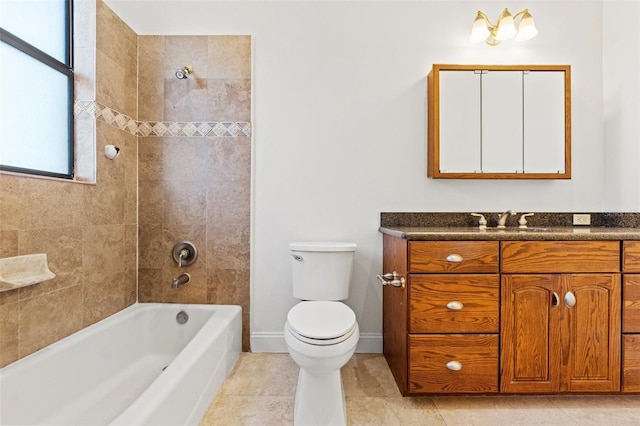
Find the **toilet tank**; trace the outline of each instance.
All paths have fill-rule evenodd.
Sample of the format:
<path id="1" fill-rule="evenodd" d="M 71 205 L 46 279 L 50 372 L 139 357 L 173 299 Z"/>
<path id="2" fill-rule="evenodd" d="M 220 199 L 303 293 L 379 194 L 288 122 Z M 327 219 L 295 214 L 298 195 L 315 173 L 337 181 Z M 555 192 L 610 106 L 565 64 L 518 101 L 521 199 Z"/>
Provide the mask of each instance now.
<path id="1" fill-rule="evenodd" d="M 338 242 L 298 242 L 290 244 L 290 250 L 292 266 L 293 284 L 293 297 L 303 300 L 322 300 L 331 301 L 344 300 L 349 297 L 349 288 L 351 280 L 353 256 L 357 247 L 356 243 Z"/>

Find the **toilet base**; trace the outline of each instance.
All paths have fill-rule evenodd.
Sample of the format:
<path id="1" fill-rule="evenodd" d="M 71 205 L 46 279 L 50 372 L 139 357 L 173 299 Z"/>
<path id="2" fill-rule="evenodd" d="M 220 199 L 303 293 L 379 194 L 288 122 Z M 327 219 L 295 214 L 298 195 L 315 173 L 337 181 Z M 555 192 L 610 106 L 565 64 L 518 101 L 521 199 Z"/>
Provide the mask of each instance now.
<path id="1" fill-rule="evenodd" d="M 340 368 L 329 373 L 317 374 L 311 373 L 300 367 L 294 407 L 294 423 L 296 426 L 317 425 L 347 425 L 345 399 L 340 371 Z"/>

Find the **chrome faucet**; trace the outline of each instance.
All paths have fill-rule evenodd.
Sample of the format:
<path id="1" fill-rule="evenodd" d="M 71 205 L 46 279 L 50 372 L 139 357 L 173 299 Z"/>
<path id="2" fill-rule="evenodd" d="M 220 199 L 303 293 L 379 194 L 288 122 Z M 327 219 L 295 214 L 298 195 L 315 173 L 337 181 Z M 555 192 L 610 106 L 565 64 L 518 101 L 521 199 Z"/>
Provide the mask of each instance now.
<path id="1" fill-rule="evenodd" d="M 503 213 L 499 215 L 499 217 L 496 228 L 501 229 L 505 228 L 506 221 L 509 216 L 513 216 L 517 214 L 518 213 L 512 210 L 508 210 Z"/>
<path id="2" fill-rule="evenodd" d="M 178 277 L 173 279 L 172 282 L 171 287 L 175 289 L 176 288 L 180 287 L 182 285 L 187 284 L 190 280 L 191 278 L 189 273 L 184 273 L 179 276 Z"/>

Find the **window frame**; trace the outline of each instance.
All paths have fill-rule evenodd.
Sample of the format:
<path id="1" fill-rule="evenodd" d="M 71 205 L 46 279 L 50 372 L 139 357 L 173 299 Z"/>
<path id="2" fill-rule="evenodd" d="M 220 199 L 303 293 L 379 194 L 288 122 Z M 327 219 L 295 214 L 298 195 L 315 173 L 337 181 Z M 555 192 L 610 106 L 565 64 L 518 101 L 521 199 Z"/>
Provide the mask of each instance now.
<path id="1" fill-rule="evenodd" d="M 0 171 L 4 171 L 30 175 L 51 177 L 69 179 L 74 179 L 75 171 L 74 103 L 75 98 L 73 56 L 73 0 L 65 0 L 65 17 L 66 21 L 65 30 L 65 42 L 66 50 L 64 63 L 55 58 L 6 30 L 0 27 L 0 41 L 12 47 L 45 65 L 61 73 L 67 78 L 68 90 L 67 108 L 68 124 L 68 139 L 67 144 L 69 169 L 67 173 L 62 173 L 4 165 L 0 162 Z"/>

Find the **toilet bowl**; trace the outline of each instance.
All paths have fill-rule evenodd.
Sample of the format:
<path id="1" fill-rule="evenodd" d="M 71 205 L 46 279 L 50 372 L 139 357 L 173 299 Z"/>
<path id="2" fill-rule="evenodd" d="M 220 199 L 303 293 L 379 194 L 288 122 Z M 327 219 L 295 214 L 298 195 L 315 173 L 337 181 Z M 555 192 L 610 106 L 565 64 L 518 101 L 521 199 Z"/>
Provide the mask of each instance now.
<path id="1" fill-rule="evenodd" d="M 354 312 L 345 304 L 339 301 L 348 299 L 351 277 L 353 256 L 356 248 L 356 243 L 330 242 L 290 243 L 293 278 L 293 296 L 302 300 L 289 310 L 284 328 L 284 338 L 290 355 L 300 368 L 294 407 L 294 425 L 346 425 L 346 415 L 345 400 L 340 372 L 341 367 L 345 365 L 354 353 L 359 339 L 359 329 Z"/>
<path id="2" fill-rule="evenodd" d="M 300 367 L 294 407 L 294 425 L 346 425 L 346 408 L 340 370 L 348 361 L 355 351 L 359 338 L 359 330 L 354 313 L 347 305 L 336 301 L 303 301 L 294 306 L 288 313 L 284 331 L 284 335 L 290 356 Z"/>

